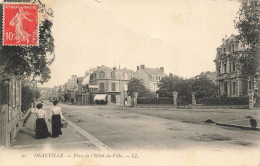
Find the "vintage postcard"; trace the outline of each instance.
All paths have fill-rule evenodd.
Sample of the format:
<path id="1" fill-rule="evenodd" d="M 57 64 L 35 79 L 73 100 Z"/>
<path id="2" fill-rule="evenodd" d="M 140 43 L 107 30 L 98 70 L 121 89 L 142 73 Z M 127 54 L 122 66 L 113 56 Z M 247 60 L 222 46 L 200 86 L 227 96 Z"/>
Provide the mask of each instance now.
<path id="1" fill-rule="evenodd" d="M 47 165 L 78 166 L 173 166 L 260 166 L 260 160 L 260 90 L 260 49 L 259 42 L 260 0 L 83 0 L 0 0 L 0 42 L 0 166 L 43 166 Z"/>

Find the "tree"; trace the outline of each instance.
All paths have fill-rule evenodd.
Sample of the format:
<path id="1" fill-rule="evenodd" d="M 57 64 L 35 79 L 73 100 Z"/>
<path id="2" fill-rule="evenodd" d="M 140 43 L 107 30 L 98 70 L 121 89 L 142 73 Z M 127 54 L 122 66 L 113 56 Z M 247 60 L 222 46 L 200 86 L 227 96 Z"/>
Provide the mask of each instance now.
<path id="1" fill-rule="evenodd" d="M 185 83 L 183 78 L 176 76 L 171 76 L 167 77 L 167 76 L 163 78 L 162 78 L 159 83 L 158 85 L 159 89 L 157 92 L 158 93 L 160 97 L 171 97 L 173 96 L 173 92 L 176 91 L 180 94 L 181 92 L 182 94 L 183 89 L 181 88 L 183 88 Z"/>
<path id="2" fill-rule="evenodd" d="M 259 58 L 259 51 L 260 45 L 259 47 L 260 24 L 259 26 L 260 18 L 260 1 L 258 0 L 242 0 L 240 10 L 239 8 L 238 15 L 239 15 L 234 22 L 235 22 L 235 27 L 238 29 L 239 33 L 238 38 L 242 43 L 247 48 L 244 55 L 243 54 L 239 60 L 241 62 L 243 70 L 242 71 L 243 76 L 247 78 L 249 76 L 254 76 L 257 70 L 258 65 L 259 67 L 259 61 L 258 64 Z"/>
<path id="3" fill-rule="evenodd" d="M 134 92 L 137 92 L 138 93 L 138 97 L 147 97 L 151 96 L 151 92 L 145 87 L 142 81 L 136 78 L 133 78 L 129 81 L 128 86 L 128 94 L 132 96 Z"/>
<path id="4" fill-rule="evenodd" d="M 191 79 L 192 88 L 192 92 L 195 92 L 196 94 L 196 99 L 198 99 L 208 97 L 216 97 L 218 93 L 218 89 L 217 85 L 206 76 L 202 74 L 196 77 Z"/>
<path id="5" fill-rule="evenodd" d="M 22 104 L 21 109 L 23 113 L 26 113 L 27 112 L 30 107 L 31 109 L 32 104 L 34 101 L 34 94 L 33 90 L 29 87 L 31 86 L 27 86 L 23 85 L 22 88 Z"/>
<path id="6" fill-rule="evenodd" d="M 196 93 L 196 98 L 211 97 L 216 96 L 218 88 L 217 87 L 217 86 L 203 73 L 193 78 L 187 79 L 180 78 L 182 77 L 174 76 L 165 77 L 159 81 L 159 90 L 156 92 L 158 93 L 160 97 L 173 97 L 173 93 L 174 91 L 178 92 L 178 96 L 179 102 L 186 104 L 191 103 L 191 93 L 194 92 Z"/>
<path id="7" fill-rule="evenodd" d="M 50 71 L 49 67 L 54 60 L 55 55 L 54 54 L 54 40 L 52 36 L 52 32 L 51 29 L 53 24 L 49 17 L 52 17 L 52 13 L 46 11 L 44 5 L 38 0 L 39 6 L 39 11 L 43 16 L 39 21 L 39 47 L 8 46 L 2 46 L 2 52 L 0 56 L 0 78 L 6 78 L 11 75 L 24 78 L 28 78 L 32 77 L 36 79 L 41 83 L 47 82 L 50 78 Z M 35 3 L 37 2 L 32 2 Z M 52 10 L 47 10 L 50 11 Z"/>

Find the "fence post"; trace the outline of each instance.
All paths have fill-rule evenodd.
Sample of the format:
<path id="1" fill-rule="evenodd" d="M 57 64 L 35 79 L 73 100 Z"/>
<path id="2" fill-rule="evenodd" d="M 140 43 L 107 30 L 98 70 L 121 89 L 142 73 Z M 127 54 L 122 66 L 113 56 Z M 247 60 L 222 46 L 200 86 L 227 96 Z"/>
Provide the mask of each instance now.
<path id="1" fill-rule="evenodd" d="M 173 92 L 174 106 L 174 108 L 177 108 L 177 100 L 178 92 Z"/>
<path id="2" fill-rule="evenodd" d="M 134 102 L 133 100 L 133 106 L 136 107 L 137 106 L 137 102 L 138 94 L 139 93 L 135 92 L 133 94 L 133 98 Z"/>
<path id="3" fill-rule="evenodd" d="M 197 93 L 193 92 L 192 93 L 192 105 L 196 105 L 196 99 L 195 94 Z"/>
<path id="4" fill-rule="evenodd" d="M 249 109 L 253 109 L 254 101 L 254 91 L 253 90 L 249 90 L 248 92 L 249 98 Z"/>

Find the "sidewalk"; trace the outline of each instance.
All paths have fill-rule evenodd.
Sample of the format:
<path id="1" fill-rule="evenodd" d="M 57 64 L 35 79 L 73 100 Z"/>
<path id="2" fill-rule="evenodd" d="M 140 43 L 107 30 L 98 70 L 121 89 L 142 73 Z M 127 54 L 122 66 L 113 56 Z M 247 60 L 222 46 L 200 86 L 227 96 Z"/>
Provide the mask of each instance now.
<path id="1" fill-rule="evenodd" d="M 37 150 L 45 148 L 47 146 L 56 150 L 65 149 L 69 148 L 70 149 L 74 148 L 75 149 L 83 149 L 94 150 L 98 150 L 96 146 L 94 145 L 87 139 L 79 133 L 73 129 L 70 125 L 67 125 L 67 128 L 62 128 L 62 135 L 56 138 L 52 138 L 50 137 L 43 139 L 36 139 L 35 136 L 34 128 L 36 117 L 36 115 L 32 113 L 28 119 L 25 125 L 19 132 L 18 139 L 17 137 L 17 142 L 12 148 L 12 149 L 33 150 L 37 149 Z M 51 134 L 51 123 L 47 121 L 46 121 L 48 128 L 48 129 Z"/>

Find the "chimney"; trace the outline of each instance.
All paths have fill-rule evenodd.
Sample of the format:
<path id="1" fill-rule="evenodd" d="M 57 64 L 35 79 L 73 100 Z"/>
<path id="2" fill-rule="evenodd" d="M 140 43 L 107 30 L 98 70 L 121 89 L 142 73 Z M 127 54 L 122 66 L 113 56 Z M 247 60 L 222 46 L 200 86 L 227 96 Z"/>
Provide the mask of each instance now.
<path id="1" fill-rule="evenodd" d="M 139 66 L 137 66 L 137 72 L 139 70 Z"/>
<path id="2" fill-rule="evenodd" d="M 169 73 L 169 77 L 173 77 L 173 73 Z"/>
<path id="3" fill-rule="evenodd" d="M 145 69 L 145 65 L 144 64 L 139 66 L 142 67 L 140 68 Z"/>
<path id="4" fill-rule="evenodd" d="M 160 69 L 163 73 L 164 71 L 164 67 L 160 67 Z"/>

